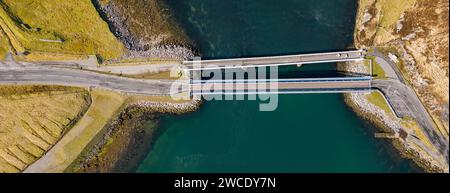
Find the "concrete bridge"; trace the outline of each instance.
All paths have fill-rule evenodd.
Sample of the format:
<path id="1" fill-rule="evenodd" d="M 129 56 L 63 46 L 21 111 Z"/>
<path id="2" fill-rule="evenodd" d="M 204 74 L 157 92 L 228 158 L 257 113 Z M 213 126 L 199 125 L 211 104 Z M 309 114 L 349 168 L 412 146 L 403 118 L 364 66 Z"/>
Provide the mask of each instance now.
<path id="1" fill-rule="evenodd" d="M 357 92 L 370 92 L 372 77 L 340 77 L 336 78 L 312 78 L 290 79 L 264 79 L 242 80 L 193 80 L 190 84 L 190 92 L 192 96 L 205 95 L 228 95 L 251 94 L 285 94 L 308 93 L 334 93 Z"/>
<path id="2" fill-rule="evenodd" d="M 328 52 L 321 53 L 305 54 L 291 55 L 277 56 L 259 57 L 239 58 L 225 59 L 203 60 L 198 60 L 184 61 L 183 65 L 188 68 L 186 69 L 188 71 L 208 70 L 219 69 L 236 68 L 257 67 L 273 66 L 296 65 L 322 63 L 340 62 L 353 61 L 358 61 L 363 60 L 366 54 L 366 50 L 352 50 L 348 51 Z"/>
<path id="3" fill-rule="evenodd" d="M 352 50 L 348 51 L 328 52 L 321 53 L 275 56 L 242 58 L 222 59 L 191 61 L 184 61 L 183 65 L 188 68 L 184 69 L 190 72 L 190 94 L 196 96 L 196 95 L 235 94 L 253 94 L 276 93 L 280 94 L 295 93 L 330 93 L 357 92 L 368 91 L 371 87 L 370 83 L 372 79 L 370 76 L 364 77 L 345 77 L 323 78 L 284 79 L 244 80 L 193 80 L 201 78 L 198 77 L 201 70 L 219 70 L 233 68 L 263 67 L 272 66 L 299 65 L 308 64 L 342 62 L 353 61 L 359 61 L 364 59 L 366 54 L 366 50 Z"/>
<path id="4" fill-rule="evenodd" d="M 188 92 L 188 89 L 183 89 L 176 91 L 171 91 L 171 85 L 175 82 L 172 80 L 150 80 L 136 79 L 101 73 L 70 68 L 37 65 L 23 66 L 18 65 L 13 68 L 0 68 L 0 84 L 45 84 L 90 87 L 97 87 L 125 93 L 148 95 L 167 95 L 183 92 Z M 222 88 L 223 94 L 267 93 L 302 93 L 325 92 L 356 92 L 366 90 L 370 88 L 370 77 L 325 78 L 293 79 L 245 80 L 221 80 L 218 82 L 193 80 L 191 75 L 191 80 L 187 79 L 182 83 L 189 86 L 191 95 L 206 94 L 217 94 L 217 92 L 209 92 L 203 88 Z M 192 61 L 186 61 L 184 62 L 191 74 L 200 73 L 196 70 L 251 67 L 275 66 L 284 65 L 321 63 L 332 62 L 363 60 L 365 55 L 365 50 L 333 52 L 310 54 L 279 56 L 225 59 L 221 60 L 208 60 L 202 61 L 201 69 L 197 69 Z M 266 90 L 258 89 L 266 87 Z"/>

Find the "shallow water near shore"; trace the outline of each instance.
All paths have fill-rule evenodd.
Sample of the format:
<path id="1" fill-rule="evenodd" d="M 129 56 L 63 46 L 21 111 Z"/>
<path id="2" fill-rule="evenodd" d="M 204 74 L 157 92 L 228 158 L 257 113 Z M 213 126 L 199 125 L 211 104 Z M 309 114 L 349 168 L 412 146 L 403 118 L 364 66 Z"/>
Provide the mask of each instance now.
<path id="1" fill-rule="evenodd" d="M 210 101 L 203 104 L 199 111 L 181 116 L 164 116 L 161 121 L 160 134 L 145 158 L 140 164 L 136 172 L 414 172 L 418 171 L 410 161 L 400 158 L 387 141 L 373 138 L 375 129 L 357 117 L 345 104 L 340 94 L 304 94 L 300 95 L 279 95 L 278 109 L 272 112 L 259 112 L 259 101 L 246 100 L 242 101 Z M 232 1 L 210 0 L 206 1 L 192 0 L 167 0 L 170 11 L 194 42 L 204 58 L 223 58 L 315 52 L 346 49 L 352 42 L 354 20 L 357 1 L 336 1 L 290 0 L 274 1 L 266 0 L 254 1 L 248 0 Z M 334 69 L 334 65 L 324 64 L 298 68 L 293 67 L 281 69 L 282 74 L 296 75 L 311 71 L 328 71 Z"/>

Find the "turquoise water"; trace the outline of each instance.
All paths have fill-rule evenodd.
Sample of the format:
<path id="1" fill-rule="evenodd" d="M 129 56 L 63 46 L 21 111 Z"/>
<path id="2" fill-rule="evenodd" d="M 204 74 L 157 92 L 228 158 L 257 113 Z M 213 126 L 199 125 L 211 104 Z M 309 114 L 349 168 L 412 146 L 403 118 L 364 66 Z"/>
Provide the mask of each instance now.
<path id="1" fill-rule="evenodd" d="M 272 112 L 259 112 L 259 101 L 212 101 L 204 103 L 200 110 L 194 113 L 180 116 L 166 116 L 162 118 L 159 135 L 150 151 L 139 166 L 136 172 L 413 172 L 417 170 L 410 162 L 400 158 L 387 142 L 373 137 L 374 129 L 369 125 L 358 118 L 344 103 L 341 94 L 305 94 L 301 95 L 280 95 L 277 110 Z M 237 1 L 209 0 L 166 0 L 174 16 L 194 42 L 204 58 L 218 58 L 302 53 L 346 49 L 351 44 L 356 6 L 356 1 L 276 0 L 241 0 Z M 319 65 L 302 67 L 301 69 L 322 71 L 333 69 L 332 65 Z M 290 71 L 297 68 L 287 68 L 280 71 Z"/>

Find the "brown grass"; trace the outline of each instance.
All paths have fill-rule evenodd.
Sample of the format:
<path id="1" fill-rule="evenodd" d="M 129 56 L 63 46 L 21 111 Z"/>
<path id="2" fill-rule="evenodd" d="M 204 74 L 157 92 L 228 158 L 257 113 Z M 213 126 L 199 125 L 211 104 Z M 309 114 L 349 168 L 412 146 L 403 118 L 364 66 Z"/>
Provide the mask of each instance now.
<path id="1" fill-rule="evenodd" d="M 355 33 L 355 43 L 358 47 L 367 46 L 375 46 L 382 50 L 396 54 L 400 61 L 398 66 L 401 71 L 404 78 L 414 89 L 425 106 L 437 123 L 448 126 L 449 82 L 449 54 L 448 50 L 449 18 L 449 0 L 384 0 L 360 0 L 360 6 L 358 12 L 358 21 L 362 18 L 362 13 L 366 8 L 374 16 L 370 22 L 363 26 L 357 23 Z M 397 32 L 397 23 L 402 24 L 402 28 Z M 448 137 L 448 133 L 443 132 L 444 136 Z M 403 21 L 399 20 L 403 14 Z"/>
<path id="2" fill-rule="evenodd" d="M 88 94 L 84 89 L 67 87 L 68 88 L 45 86 L 22 86 L 18 87 L 12 86 L 1 86 L 0 92 L 0 172 L 18 172 L 22 170 L 27 166 L 35 161 L 54 145 L 60 138 L 78 119 L 85 111 L 89 105 Z"/>
<path id="3" fill-rule="evenodd" d="M 66 54 L 88 54 L 92 55 L 97 54 L 106 59 L 112 58 L 116 58 L 122 55 L 124 50 L 123 46 L 114 36 L 109 30 L 108 26 L 100 17 L 92 3 L 88 0 L 67 1 L 51 0 L 19 0 L 4 0 L 0 2 L 0 25 L 8 36 L 14 48 L 19 52 L 26 50 L 33 52 L 55 53 Z M 63 41 L 62 43 L 48 42 L 41 41 L 44 40 L 59 40 Z"/>
<path id="4" fill-rule="evenodd" d="M 170 71 L 162 71 L 164 72 L 151 73 L 147 73 L 132 75 L 123 75 L 123 76 L 132 78 L 147 79 L 151 79 L 168 80 L 177 80 L 181 77 L 172 77 Z"/>
<path id="5" fill-rule="evenodd" d="M 0 61 L 5 59 L 3 58 L 5 58 L 7 53 L 10 49 L 10 47 L 9 43 L 8 38 L 4 32 L 0 28 Z"/>

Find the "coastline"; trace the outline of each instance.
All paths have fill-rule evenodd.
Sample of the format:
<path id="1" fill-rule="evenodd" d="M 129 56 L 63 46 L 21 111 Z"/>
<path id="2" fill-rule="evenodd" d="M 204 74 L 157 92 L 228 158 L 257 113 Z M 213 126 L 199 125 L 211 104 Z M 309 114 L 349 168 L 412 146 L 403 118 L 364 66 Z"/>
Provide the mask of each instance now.
<path id="1" fill-rule="evenodd" d="M 191 101 L 182 105 L 174 103 L 148 102 L 141 102 L 128 105 L 112 119 L 93 141 L 83 151 L 65 172 L 128 172 L 133 171 L 138 163 L 143 157 L 142 152 L 146 152 L 150 148 L 160 132 L 159 123 L 159 117 L 163 114 L 180 114 L 192 112 L 198 109 L 200 105 L 201 101 Z M 371 123 L 382 132 L 389 133 L 393 133 L 392 127 L 399 126 L 390 124 L 383 120 L 384 115 L 378 111 L 373 111 L 373 108 L 362 108 L 364 103 L 370 103 L 362 97 L 356 97 L 351 94 L 344 94 L 343 97 L 346 104 L 355 112 L 357 116 Z M 192 56 L 192 51 L 183 47 L 179 47 L 175 45 L 167 45 L 144 51 L 141 47 L 135 48 L 127 46 L 129 53 L 124 56 L 125 58 L 154 57 L 172 58 L 181 59 Z M 443 172 L 439 168 L 433 167 L 432 164 L 420 158 L 420 153 L 413 151 L 406 142 L 397 138 L 389 140 L 392 145 L 397 151 L 401 157 L 412 160 L 421 168 L 428 172 Z M 116 36 L 126 44 L 132 45 L 134 40 L 123 37 Z M 114 32 L 116 28 L 110 28 Z M 126 28 L 122 26 L 118 28 Z"/>
<path id="2" fill-rule="evenodd" d="M 377 131 L 384 133 L 392 133 L 393 131 L 386 123 L 382 121 L 372 112 L 366 110 L 362 110 L 362 109 L 352 97 L 351 94 L 345 93 L 347 94 L 343 94 L 343 99 L 346 105 L 360 118 L 372 125 L 375 129 Z M 400 139 L 396 138 L 387 139 L 396 152 L 401 158 L 406 159 L 412 160 L 417 167 L 426 172 L 443 172 L 439 168 L 433 167 L 429 163 L 424 160 L 420 159 L 417 154 L 407 148 L 405 142 Z M 383 139 L 378 139 L 381 140 Z"/>
<path id="3" fill-rule="evenodd" d="M 354 111 L 356 115 L 372 124 L 381 132 L 388 135 L 392 136 L 394 137 L 388 137 L 388 139 L 399 155 L 405 159 L 412 160 L 415 164 L 426 172 L 446 172 L 445 169 L 433 164 L 433 161 L 426 156 L 422 155 L 413 145 L 409 143 L 401 133 L 404 132 L 403 127 L 399 119 L 395 115 L 391 116 L 370 102 L 363 94 L 355 93 L 343 94 L 345 103 Z M 361 1 L 358 1 L 358 9 L 355 20 L 354 39 L 354 45 L 359 48 L 366 43 L 364 42 L 359 42 L 358 33 L 359 33 L 358 29 L 361 29 L 364 24 L 362 16 L 365 11 L 362 9 Z M 347 63 L 346 67 L 338 65 L 338 69 L 355 72 L 366 72 L 369 70 L 364 67 L 359 68 L 351 65 L 351 63 Z"/>
<path id="4" fill-rule="evenodd" d="M 64 172 L 133 172 L 139 163 L 144 157 L 160 132 L 159 125 L 159 117 L 165 114 L 182 114 L 196 111 L 201 106 L 201 101 L 192 100 L 188 102 L 161 102 L 149 101 L 144 98 L 144 100 L 135 100 L 131 102 L 127 102 L 120 112 L 113 116 L 109 122 L 83 150 Z M 169 60 L 185 60 L 193 57 L 196 52 L 187 36 L 174 20 L 170 16 L 166 16 L 160 11 L 167 7 L 163 2 L 159 1 L 152 2 L 150 7 L 146 4 L 141 7 L 121 7 L 123 2 L 115 1 L 104 3 L 100 0 L 91 0 L 92 3 L 101 17 L 108 25 L 111 31 L 125 46 L 127 50 L 121 58 L 113 59 L 101 62 L 106 65 L 124 60 L 148 59 Z M 137 33 L 133 30 L 136 20 L 138 24 L 147 22 L 145 18 L 140 18 L 138 14 L 145 14 L 148 12 L 152 13 L 163 24 L 148 23 L 150 27 L 158 28 L 150 37 L 146 34 Z M 125 8 L 136 14 L 137 18 L 129 18 L 126 14 Z M 154 29 L 138 29 L 141 31 L 152 30 Z"/>
<path id="5" fill-rule="evenodd" d="M 152 148 L 153 143 L 161 131 L 159 127 L 159 117 L 164 114 L 183 114 L 196 111 L 201 106 L 201 101 L 192 101 L 181 103 L 153 102 L 143 102 L 133 103 L 129 105 L 110 122 L 96 138 L 91 143 L 65 171 L 66 172 L 134 172 L 134 171 L 146 154 L 147 151 Z"/>
<path id="6" fill-rule="evenodd" d="M 162 24 L 155 27 L 150 23 L 148 29 L 140 29 L 143 31 L 159 27 L 161 31 L 156 31 L 148 38 L 149 34 L 137 34 L 136 32 L 132 31 L 134 23 L 129 20 L 137 20 L 139 25 L 145 25 L 140 23 L 146 21 L 138 15 L 134 17 L 124 15 L 126 12 L 118 5 L 113 2 L 102 3 L 102 0 L 92 0 L 92 3 L 101 17 L 108 25 L 111 31 L 124 45 L 127 49 L 127 51 L 121 58 L 104 61 L 106 64 L 116 62 L 122 60 L 127 60 L 141 58 L 155 58 L 171 60 L 185 60 L 194 57 L 195 52 L 188 37 L 184 33 L 184 32 L 172 18 L 161 13 L 160 9 L 165 9 L 166 5 L 161 1 L 151 2 L 154 7 L 147 7 L 151 13 L 158 16 L 156 22 L 161 22 Z M 137 10 L 129 10 L 138 14 L 143 14 L 142 12 L 146 13 L 144 7 L 138 7 Z M 128 9 L 133 9 L 132 7 L 128 7 Z"/>
<path id="7" fill-rule="evenodd" d="M 194 111 L 200 107 L 198 103 L 196 107 L 188 108 L 178 107 L 165 103 L 159 103 L 145 102 L 145 103 L 130 105 L 123 110 L 105 129 L 101 136 L 93 143 L 92 148 L 85 148 L 89 151 L 83 153 L 72 165 L 67 171 L 82 172 L 127 172 L 134 171 L 139 161 L 143 159 L 143 154 L 138 152 L 148 152 L 152 147 L 153 142 L 158 138 L 158 133 L 161 132 L 159 126 L 159 116 L 166 113 L 173 114 L 180 114 Z M 131 34 L 121 20 L 121 16 L 117 12 L 113 6 L 101 6 L 97 3 L 96 7 L 104 19 L 110 26 L 111 31 L 124 43 L 131 53 L 136 53 L 140 52 L 146 54 L 126 54 L 126 57 L 156 57 L 167 56 L 166 54 L 162 55 L 155 54 L 148 51 L 143 51 L 139 41 Z M 374 111 L 374 108 L 367 108 L 368 101 L 363 97 L 356 97 L 351 94 L 344 94 L 343 97 L 345 103 L 354 111 L 357 116 L 371 124 L 378 131 L 385 133 L 396 133 L 391 127 L 402 127 L 396 123 L 391 122 L 382 118 L 386 116 L 380 109 Z M 399 156 L 406 159 L 411 159 L 419 167 L 428 172 L 441 172 L 440 168 L 432 167 L 431 164 L 420 158 L 417 152 L 412 151 L 402 139 L 395 138 L 393 139 L 387 139 Z M 178 47 L 173 45 L 172 49 L 165 49 L 164 46 L 155 48 L 156 52 L 166 53 L 170 53 L 175 50 L 175 58 L 180 59 L 190 55 L 183 54 L 179 55 L 177 51 Z M 358 14 L 356 14 L 355 21 L 359 20 Z M 355 38 L 354 45 L 359 45 Z M 355 35 L 358 26 L 355 26 Z M 176 25 L 172 20 L 172 25 Z"/>

